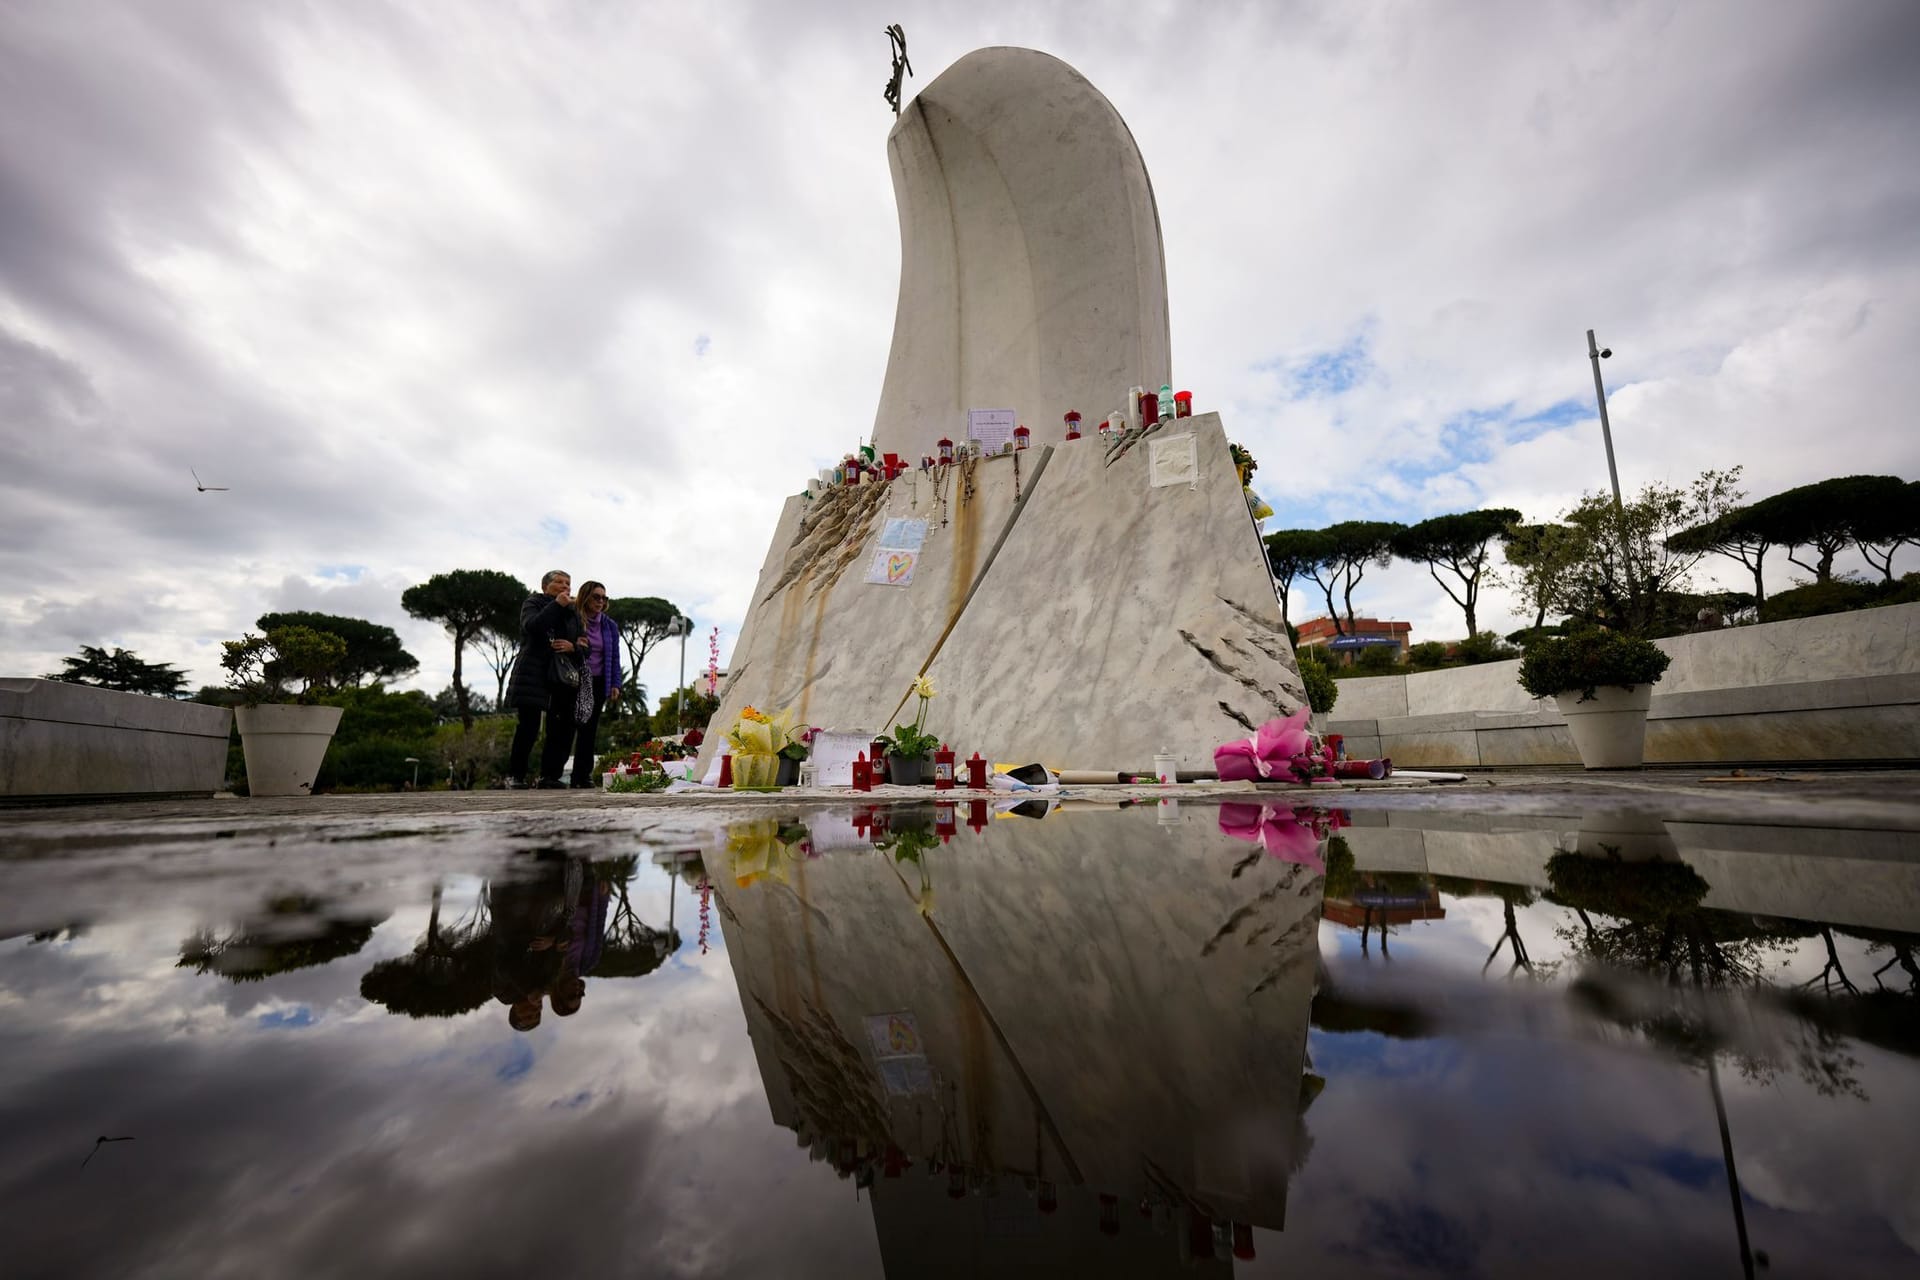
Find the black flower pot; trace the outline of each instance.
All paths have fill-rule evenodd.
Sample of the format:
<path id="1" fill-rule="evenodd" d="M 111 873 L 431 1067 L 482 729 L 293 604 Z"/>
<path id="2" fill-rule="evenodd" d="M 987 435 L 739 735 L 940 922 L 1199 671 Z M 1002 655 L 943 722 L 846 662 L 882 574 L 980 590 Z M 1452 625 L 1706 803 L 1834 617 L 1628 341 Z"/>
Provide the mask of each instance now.
<path id="1" fill-rule="evenodd" d="M 782 787 L 796 785 L 798 781 L 799 762 L 781 755 L 778 765 L 775 784 Z"/>
<path id="2" fill-rule="evenodd" d="M 905 758 L 890 754 L 887 758 L 887 772 L 889 782 L 895 785 L 918 785 L 923 781 L 928 762 L 920 758 Z"/>

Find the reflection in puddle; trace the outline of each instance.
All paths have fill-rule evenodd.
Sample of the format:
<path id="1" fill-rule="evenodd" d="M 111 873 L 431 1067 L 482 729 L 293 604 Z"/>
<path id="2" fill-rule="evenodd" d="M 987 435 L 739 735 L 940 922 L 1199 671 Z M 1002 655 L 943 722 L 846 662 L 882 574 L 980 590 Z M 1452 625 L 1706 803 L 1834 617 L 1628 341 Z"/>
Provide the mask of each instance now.
<path id="1" fill-rule="evenodd" d="M 1680 1272 L 1902 1274 L 1920 1250 L 1919 1164 L 1904 1134 L 1920 1101 L 1920 843 L 1908 832 L 1671 822 L 1611 813 L 1540 816 L 1160 803 L 1101 808 L 962 796 L 927 803 L 763 812 L 696 839 L 645 846 L 617 830 L 581 828 L 551 846 L 403 870 L 424 846 L 394 841 L 396 872 L 337 874 L 326 853 L 237 871 L 210 910 L 201 882 L 169 882 L 144 897 L 94 893 L 85 877 L 7 908 L 21 935 L 0 945 L 0 1203 L 25 1206 L 27 1271 L 137 1272 L 163 1256 L 184 1272 L 432 1269 L 402 1241 L 472 1242 L 465 1270 L 544 1264 L 620 1273 L 644 1247 L 671 1273 L 1155 1275 L 1279 1271 L 1613 1274 L 1655 1255 Z M 503 1211 L 535 1184 L 599 1211 L 600 1236 Z"/>

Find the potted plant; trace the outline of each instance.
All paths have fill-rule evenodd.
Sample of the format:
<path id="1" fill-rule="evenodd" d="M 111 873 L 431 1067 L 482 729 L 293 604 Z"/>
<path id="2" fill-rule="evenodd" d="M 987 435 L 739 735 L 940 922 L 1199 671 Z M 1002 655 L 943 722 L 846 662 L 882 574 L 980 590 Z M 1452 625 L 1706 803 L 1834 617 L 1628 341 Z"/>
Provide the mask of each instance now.
<path id="1" fill-rule="evenodd" d="M 800 763 L 807 758 L 815 731 L 812 727 L 802 726 L 789 730 L 786 742 L 778 752 L 779 761 L 775 785 L 784 786 L 795 785 L 798 781 Z"/>
<path id="2" fill-rule="evenodd" d="M 1554 697 L 1566 720 L 1585 769 L 1638 768 L 1643 763 L 1646 725 L 1652 688 L 1669 665 L 1670 657 L 1649 641 L 1618 632 L 1589 629 L 1535 643 L 1520 663 L 1518 678 L 1524 689 L 1535 698 Z"/>
<path id="3" fill-rule="evenodd" d="M 296 625 L 224 642 L 221 666 L 227 671 L 229 684 L 243 696 L 243 704 L 235 708 L 235 721 L 241 736 L 250 796 L 309 795 L 341 717 L 343 708 L 317 705 L 319 695 L 346 658 L 346 642 L 334 634 Z"/>
<path id="4" fill-rule="evenodd" d="M 940 841 L 931 821 L 924 813 L 907 812 L 900 815 L 899 824 L 881 847 L 892 856 L 896 864 L 912 862 L 917 867 L 919 883 L 916 893 L 916 908 L 922 916 L 929 916 L 934 908 L 934 892 L 926 855 L 939 847 Z"/>
<path id="5" fill-rule="evenodd" d="M 894 733 L 881 739 L 886 745 L 888 780 L 897 785 L 915 785 L 927 780 L 932 754 L 939 745 L 938 737 L 924 731 L 924 722 L 930 700 L 936 695 L 932 682 L 924 675 L 914 681 L 911 694 L 918 699 L 917 715 L 911 725 L 896 725 Z"/>

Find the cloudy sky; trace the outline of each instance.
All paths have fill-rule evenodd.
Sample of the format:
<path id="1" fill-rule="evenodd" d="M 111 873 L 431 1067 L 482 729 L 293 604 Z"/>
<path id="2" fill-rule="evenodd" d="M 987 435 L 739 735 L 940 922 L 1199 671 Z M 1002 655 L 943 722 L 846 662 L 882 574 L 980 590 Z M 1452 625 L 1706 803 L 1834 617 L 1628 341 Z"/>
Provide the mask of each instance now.
<path id="1" fill-rule="evenodd" d="M 1622 480 L 1629 488 L 1739 463 L 1754 496 L 1837 473 L 1920 474 L 1920 166 L 1912 163 L 1920 109 L 1920 8 L 1903 0 L 1389 5 L 580 3 L 347 5 L 11 0 L 0 22 L 0 674 L 39 674 L 84 643 L 121 645 L 216 681 L 218 645 L 270 608 L 318 608 L 392 623 L 423 662 L 418 687 L 445 686 L 451 645 L 398 607 L 404 587 L 457 566 L 535 576 L 552 565 L 676 602 L 731 647 L 783 498 L 870 429 L 891 335 L 899 244 L 885 150 L 886 22 L 904 23 L 920 86 L 975 46 L 1025 44 L 1066 58 L 1111 98 L 1136 135 L 1159 196 L 1171 295 L 1174 377 L 1256 454 L 1277 527 L 1505 504 L 1547 518 L 1605 480 L 1583 330 L 1615 349 L 1606 367 Z M 1364 584 L 1356 605 L 1413 622 L 1416 639 L 1459 635 L 1459 614 L 1418 569 L 1397 568 Z M 656 693 L 672 686 L 671 654 L 645 672 Z"/>

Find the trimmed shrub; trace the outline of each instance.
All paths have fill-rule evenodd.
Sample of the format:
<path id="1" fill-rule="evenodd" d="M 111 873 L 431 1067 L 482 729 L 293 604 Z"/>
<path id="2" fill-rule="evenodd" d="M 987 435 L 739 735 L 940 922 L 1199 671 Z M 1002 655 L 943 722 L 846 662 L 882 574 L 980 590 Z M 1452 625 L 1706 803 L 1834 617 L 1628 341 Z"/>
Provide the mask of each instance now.
<path id="1" fill-rule="evenodd" d="M 1578 690 L 1582 701 L 1592 699 L 1598 686 L 1631 687 L 1658 682 L 1671 659 L 1651 642 L 1617 632 L 1588 630 L 1541 642 L 1528 650 L 1520 665 L 1518 681 L 1533 697 L 1547 697 Z"/>
<path id="2" fill-rule="evenodd" d="M 1353 665 L 1360 671 L 1370 674 L 1380 674 L 1392 672 L 1399 664 L 1400 654 L 1398 648 L 1381 645 L 1362 648 Z"/>
<path id="3" fill-rule="evenodd" d="M 1303 683 L 1311 711 L 1322 714 L 1331 712 L 1337 700 L 1339 690 L 1332 676 L 1322 664 L 1314 660 L 1302 660 L 1299 665 Z"/>
<path id="4" fill-rule="evenodd" d="M 1516 651 L 1490 630 L 1472 636 L 1458 643 L 1455 654 L 1464 665 L 1473 665 L 1508 660 L 1516 656 Z"/>

